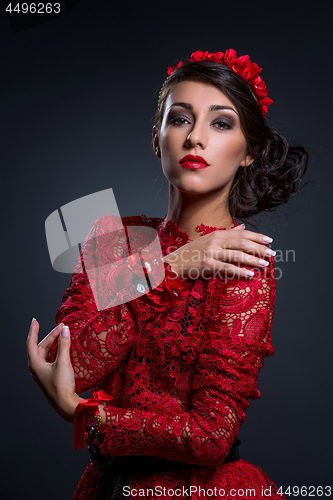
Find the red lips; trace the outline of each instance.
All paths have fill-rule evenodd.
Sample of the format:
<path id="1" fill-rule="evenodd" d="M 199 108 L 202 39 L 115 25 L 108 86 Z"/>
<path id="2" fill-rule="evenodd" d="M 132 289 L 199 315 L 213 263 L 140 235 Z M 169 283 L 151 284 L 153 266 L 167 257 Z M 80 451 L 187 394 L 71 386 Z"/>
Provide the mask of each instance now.
<path id="1" fill-rule="evenodd" d="M 185 157 L 181 159 L 179 163 L 184 167 L 187 168 L 198 169 L 202 168 L 206 168 L 210 165 L 206 162 L 206 160 L 200 156 L 194 155 L 186 155 Z"/>

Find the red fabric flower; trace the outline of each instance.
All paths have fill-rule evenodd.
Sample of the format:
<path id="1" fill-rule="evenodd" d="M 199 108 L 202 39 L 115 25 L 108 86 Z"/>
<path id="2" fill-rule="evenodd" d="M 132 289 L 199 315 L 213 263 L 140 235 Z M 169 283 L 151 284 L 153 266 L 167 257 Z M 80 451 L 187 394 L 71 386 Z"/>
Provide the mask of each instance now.
<path id="1" fill-rule="evenodd" d="M 216 52 L 218 53 L 213 53 L 209 54 L 208 59 L 209 60 L 211 61 L 223 63 L 224 59 L 224 53 L 222 52 Z"/>
<path id="2" fill-rule="evenodd" d="M 191 54 L 190 62 L 191 61 L 196 61 L 205 60 L 208 58 L 209 54 L 209 52 L 207 51 L 197 51 Z"/>
<path id="3" fill-rule="evenodd" d="M 181 60 L 177 61 L 177 62 L 175 67 L 170 66 L 169 65 L 168 70 L 167 72 L 169 76 L 173 73 L 173 71 L 179 67 L 183 64 Z"/>
<path id="4" fill-rule="evenodd" d="M 178 299 L 184 298 L 190 295 L 192 287 L 192 285 L 185 280 L 178 277 L 177 274 L 172 271 L 170 264 L 164 262 L 165 277 L 163 281 L 155 288 L 151 291 L 145 293 L 151 301 L 160 306 L 168 306 L 172 307 L 180 300 Z"/>

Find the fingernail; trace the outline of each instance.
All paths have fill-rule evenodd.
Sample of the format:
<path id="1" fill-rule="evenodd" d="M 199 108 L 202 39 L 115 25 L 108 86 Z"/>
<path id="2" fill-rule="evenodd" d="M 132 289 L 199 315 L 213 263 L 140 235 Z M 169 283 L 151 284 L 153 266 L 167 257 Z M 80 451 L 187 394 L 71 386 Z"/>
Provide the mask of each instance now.
<path id="1" fill-rule="evenodd" d="M 265 236 L 264 235 L 263 240 L 265 243 L 270 243 L 274 240 L 272 238 Z"/>
<path id="2" fill-rule="evenodd" d="M 62 329 L 61 333 L 62 337 L 67 337 L 67 339 L 70 335 L 69 328 L 68 326 L 64 326 Z"/>
<path id="3" fill-rule="evenodd" d="M 268 266 L 269 264 L 269 262 L 265 260 L 261 259 L 260 258 L 258 262 L 260 266 L 265 267 L 263 266 Z"/>
<path id="4" fill-rule="evenodd" d="M 254 274 L 254 272 L 250 270 L 246 270 L 245 272 L 246 276 L 253 276 Z"/>
<path id="5" fill-rule="evenodd" d="M 31 324 L 35 321 L 37 320 L 33 317 L 31 323 Z"/>
<path id="6" fill-rule="evenodd" d="M 270 256 L 274 256 L 276 255 L 276 251 L 274 251 L 270 249 L 266 249 L 265 252 L 266 255 Z"/>

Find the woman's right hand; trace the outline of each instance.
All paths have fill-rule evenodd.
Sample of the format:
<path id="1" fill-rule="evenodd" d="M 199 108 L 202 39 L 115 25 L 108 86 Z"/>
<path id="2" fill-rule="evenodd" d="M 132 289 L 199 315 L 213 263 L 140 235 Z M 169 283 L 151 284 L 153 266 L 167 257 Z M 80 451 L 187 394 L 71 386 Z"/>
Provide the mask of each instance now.
<path id="1" fill-rule="evenodd" d="M 69 328 L 60 323 L 38 344 L 39 323 L 33 318 L 29 331 L 27 342 L 27 351 L 29 367 L 33 380 L 37 383 L 49 403 L 64 420 L 74 423 L 74 417 L 77 404 L 83 400 L 75 392 L 75 386 L 74 371 L 71 363 L 70 352 L 70 335 Z M 52 363 L 47 362 L 48 352 L 54 341 L 58 336 L 58 347 L 56 360 Z"/>
<path id="2" fill-rule="evenodd" d="M 228 230 L 217 230 L 198 238 L 193 241 L 186 244 L 163 258 L 163 261 L 169 263 L 172 270 L 180 277 L 194 279 L 201 277 L 218 274 L 221 278 L 250 278 L 255 273 L 239 266 L 249 266 L 264 269 L 269 263 L 268 258 L 276 253 L 266 246 L 273 240 L 265 235 L 245 230 L 244 225 L 240 225 Z"/>

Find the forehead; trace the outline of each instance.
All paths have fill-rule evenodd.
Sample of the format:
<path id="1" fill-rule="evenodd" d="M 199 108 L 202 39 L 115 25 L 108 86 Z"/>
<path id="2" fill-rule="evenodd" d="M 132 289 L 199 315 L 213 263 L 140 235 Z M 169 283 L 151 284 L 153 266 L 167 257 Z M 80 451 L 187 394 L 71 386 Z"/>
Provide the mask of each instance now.
<path id="1" fill-rule="evenodd" d="M 212 84 L 194 81 L 184 81 L 176 84 L 175 86 L 168 96 L 166 103 L 166 111 L 173 104 L 177 102 L 184 102 L 192 104 L 193 108 L 201 109 L 208 108 L 212 105 L 216 105 L 217 104 L 229 106 L 235 109 L 234 105 L 223 92 Z"/>

